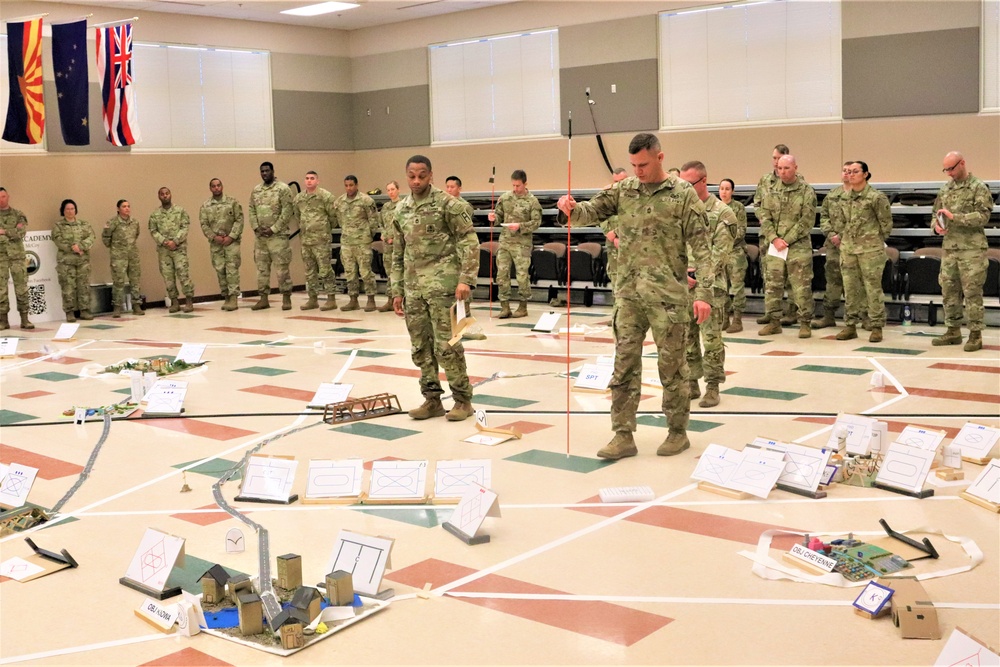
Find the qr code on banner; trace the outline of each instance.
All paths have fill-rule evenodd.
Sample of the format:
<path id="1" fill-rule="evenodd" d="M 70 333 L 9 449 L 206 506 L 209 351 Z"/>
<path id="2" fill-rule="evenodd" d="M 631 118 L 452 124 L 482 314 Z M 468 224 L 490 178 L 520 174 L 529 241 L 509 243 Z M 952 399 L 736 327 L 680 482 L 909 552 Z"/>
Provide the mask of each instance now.
<path id="1" fill-rule="evenodd" d="M 46 312 L 45 284 L 28 285 L 29 309 L 29 314 L 34 315 L 40 315 Z"/>

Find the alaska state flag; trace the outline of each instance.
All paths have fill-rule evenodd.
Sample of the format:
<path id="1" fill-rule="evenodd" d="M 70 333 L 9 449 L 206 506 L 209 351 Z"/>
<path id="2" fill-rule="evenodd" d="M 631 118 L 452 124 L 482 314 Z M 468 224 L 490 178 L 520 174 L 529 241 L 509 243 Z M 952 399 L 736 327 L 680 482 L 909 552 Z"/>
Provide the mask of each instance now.
<path id="1" fill-rule="evenodd" d="M 52 25 L 52 51 L 59 116 L 63 139 L 66 144 L 76 146 L 90 144 L 88 70 L 86 40 L 87 23 L 85 19 L 71 23 Z"/>
<path id="2" fill-rule="evenodd" d="M 141 140 L 138 127 L 133 82 L 132 51 L 132 27 L 130 23 L 106 28 L 96 28 L 97 65 L 102 87 L 103 119 L 108 141 L 115 145 L 122 146 L 133 145 Z"/>
<path id="3" fill-rule="evenodd" d="M 7 23 L 9 78 L 9 104 L 2 138 L 6 141 L 23 144 L 36 144 L 41 141 L 44 130 L 44 108 L 42 84 L 42 18 L 27 21 Z"/>

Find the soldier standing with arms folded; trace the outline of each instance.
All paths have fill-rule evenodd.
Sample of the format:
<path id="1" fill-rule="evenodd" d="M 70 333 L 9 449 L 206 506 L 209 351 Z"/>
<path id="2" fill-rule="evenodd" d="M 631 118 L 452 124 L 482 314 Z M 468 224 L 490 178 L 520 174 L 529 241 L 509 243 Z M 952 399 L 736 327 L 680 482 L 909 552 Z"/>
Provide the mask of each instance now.
<path id="1" fill-rule="evenodd" d="M 630 161 L 636 175 L 598 193 L 588 202 L 578 203 L 568 194 L 559 199 L 558 208 L 584 226 L 618 214 L 617 233 L 620 251 L 613 317 L 615 344 L 615 367 L 610 386 L 612 391 L 611 422 L 615 437 L 596 454 L 601 458 L 618 459 L 638 454 L 633 435 L 641 386 L 643 341 L 650 328 L 657 347 L 659 376 L 663 389 L 662 405 L 670 432 L 656 452 L 661 456 L 677 455 L 691 446 L 686 433 L 690 415 L 689 372 L 685 357 L 686 332 L 692 313 L 699 325 L 711 315 L 713 274 L 703 205 L 691 185 L 665 173 L 663 166 L 663 156 L 657 136 L 645 133 L 636 135 L 629 144 Z M 695 288 L 693 304 L 687 285 L 688 247 L 692 253 L 699 280 Z"/>
<path id="2" fill-rule="evenodd" d="M 857 338 L 856 327 L 865 313 L 871 326 L 870 342 L 877 343 L 883 340 L 882 330 L 887 319 L 882 286 L 882 277 L 886 262 L 885 241 L 892 232 L 891 208 L 887 197 L 867 184 L 871 176 L 866 163 L 858 161 L 848 164 L 849 184 L 841 200 L 842 222 L 839 246 L 843 272 L 846 302 L 845 329 L 837 334 L 837 341 Z"/>
<path id="3" fill-rule="evenodd" d="M 139 221 L 131 217 L 130 202 L 121 198 L 117 203 L 117 215 L 105 223 L 102 233 L 102 241 L 109 250 L 113 285 L 112 290 L 113 318 L 121 318 L 124 301 L 126 279 L 129 284 L 133 314 L 141 316 L 145 314 L 141 304 L 140 286 L 141 282 L 141 266 L 137 244 L 139 233 Z"/>
<path id="4" fill-rule="evenodd" d="M 421 154 L 408 159 L 405 169 L 411 194 L 398 203 L 393 224 L 394 251 L 392 277 L 393 306 L 396 314 L 405 318 L 411 341 L 413 362 L 421 371 L 420 388 L 425 400 L 421 406 L 409 411 L 410 418 L 421 420 L 446 415 L 441 399 L 443 391 L 439 377 L 439 366 L 444 368 L 455 406 L 446 414 L 449 421 L 461 421 L 472 415 L 472 387 L 468 377 L 464 349 L 461 344 L 449 345 L 451 334 L 450 308 L 453 303 L 468 299 L 477 278 L 479 258 L 478 249 L 479 244 L 470 215 L 458 200 L 431 185 L 432 173 L 430 160 Z"/>
<path id="5" fill-rule="evenodd" d="M 392 223 L 395 213 L 395 209 L 400 200 L 399 195 L 399 183 L 394 180 L 386 184 L 386 193 L 389 199 L 382 207 L 379 214 L 381 222 L 383 249 L 383 265 L 391 278 L 393 258 L 396 248 L 392 234 Z M 389 312 L 393 310 L 391 284 L 386 287 L 386 303 L 378 308 L 378 312 Z"/>
<path id="6" fill-rule="evenodd" d="M 764 257 L 767 276 L 765 283 L 765 310 L 769 317 L 769 323 L 758 332 L 761 336 L 781 334 L 781 302 L 786 280 L 791 284 L 792 297 L 797 307 L 799 326 L 799 338 L 811 338 L 810 320 L 814 307 L 811 286 L 812 276 L 812 248 L 810 234 L 816 217 L 816 197 L 814 189 L 797 176 L 797 163 L 793 155 L 783 155 L 778 162 L 779 182 L 766 192 L 757 211 L 764 240 L 779 253 L 787 249 L 786 259 L 768 254 Z"/>
<path id="7" fill-rule="evenodd" d="M 209 242 L 211 261 L 218 277 L 220 292 L 224 299 L 222 311 L 235 311 L 238 307 L 238 298 L 241 291 L 240 278 L 241 254 L 240 242 L 244 223 L 244 216 L 242 207 L 236 199 L 223 193 L 223 183 L 219 178 L 212 178 L 209 184 L 212 197 L 203 204 L 199 213 L 200 225 Z"/>
<path id="8" fill-rule="evenodd" d="M 16 303 L 21 319 L 21 329 L 30 330 L 36 328 L 29 320 L 29 306 L 26 258 L 23 240 L 26 232 L 28 223 L 25 215 L 20 211 L 9 206 L 9 194 L 4 187 L 0 187 L 0 274 L 4 278 L 0 296 L 0 330 L 10 329 L 8 314 L 10 305 L 6 283 L 8 274 L 14 285 Z"/>
<path id="9" fill-rule="evenodd" d="M 344 178 L 345 193 L 339 196 L 335 202 L 337 221 L 341 229 L 341 261 L 344 266 L 348 287 L 349 303 L 343 307 L 343 311 L 353 311 L 361 308 L 358 301 L 360 290 L 359 278 L 364 287 L 367 301 L 363 311 L 371 312 L 376 310 L 375 298 L 376 284 L 374 274 L 371 269 L 372 251 L 371 247 L 373 231 L 379 227 L 379 218 L 375 202 L 369 195 L 359 192 L 357 176 L 349 175 Z"/>
<path id="10" fill-rule="evenodd" d="M 944 156 L 942 171 L 950 176 L 950 180 L 942 186 L 932 208 L 932 227 L 935 233 L 944 236 L 940 281 L 947 330 L 943 335 L 932 340 L 933 346 L 953 345 L 962 343 L 961 326 L 963 311 L 962 294 L 965 299 L 965 314 L 971 332 L 963 350 L 973 352 L 981 349 L 985 314 L 983 302 L 983 291 L 988 264 L 986 252 L 988 246 L 984 229 L 992 210 L 992 197 L 989 189 L 983 182 L 968 171 L 965 159 L 961 153 L 953 151 Z"/>
<path id="11" fill-rule="evenodd" d="M 289 268 L 292 256 L 289 240 L 289 225 L 292 214 L 292 193 L 287 185 L 275 179 L 273 163 L 265 161 L 260 166 L 261 183 L 255 186 L 250 196 L 249 211 L 250 227 L 256 235 L 254 257 L 257 268 L 258 300 L 251 310 L 269 309 L 270 278 L 272 262 L 276 270 L 279 290 L 282 295 L 282 310 L 290 310 L 292 285 Z"/>
<path id="12" fill-rule="evenodd" d="M 718 188 L 720 201 L 728 206 L 737 218 L 737 227 L 732 256 L 725 268 L 728 286 L 728 296 L 726 306 L 726 314 L 723 322 L 725 333 L 738 333 L 743 331 L 742 316 L 746 304 L 745 281 L 748 264 L 746 252 L 746 242 L 747 218 L 745 205 L 733 199 L 735 185 L 733 180 L 726 178 L 721 181 Z"/>
<path id="13" fill-rule="evenodd" d="M 62 293 L 62 301 L 67 323 L 76 321 L 74 311 L 80 310 L 80 320 L 93 320 L 90 308 L 90 250 L 96 238 L 90 223 L 77 218 L 77 209 L 75 201 L 67 199 L 61 203 L 60 214 L 64 217 L 54 225 L 52 239 L 57 249 L 57 273 Z"/>
<path id="14" fill-rule="evenodd" d="M 529 192 L 526 187 L 527 177 L 523 170 L 517 169 L 511 175 L 512 190 L 502 194 L 496 203 L 495 211 L 491 211 L 488 218 L 491 223 L 497 222 L 502 226 L 497 254 L 497 280 L 501 305 L 500 319 L 527 317 L 527 303 L 531 296 L 529 273 L 532 247 L 532 233 L 541 226 L 541 207 L 536 197 Z M 519 307 L 513 314 L 509 306 L 511 292 L 510 271 L 513 262 L 518 285 Z"/>
<path id="15" fill-rule="evenodd" d="M 177 283 L 179 283 L 185 295 L 184 313 L 193 312 L 194 288 L 190 276 L 187 246 L 187 238 L 190 225 L 189 216 L 183 208 L 172 205 L 172 193 L 167 187 L 161 187 L 157 193 L 162 206 L 150 215 L 148 225 L 151 235 L 156 243 L 160 272 L 165 282 L 167 295 L 170 299 L 169 314 L 180 311 Z"/>
<path id="16" fill-rule="evenodd" d="M 308 171 L 304 177 L 305 191 L 297 194 L 293 200 L 293 208 L 298 219 L 302 240 L 301 251 L 304 265 L 308 300 L 301 306 L 301 310 L 309 310 L 319 308 L 324 311 L 336 310 L 334 277 L 331 264 L 332 252 L 331 224 L 336 224 L 336 212 L 333 204 L 334 198 L 330 192 L 318 186 L 318 174 L 314 171 Z M 321 308 L 317 300 L 320 292 L 328 294 L 325 302 Z"/>

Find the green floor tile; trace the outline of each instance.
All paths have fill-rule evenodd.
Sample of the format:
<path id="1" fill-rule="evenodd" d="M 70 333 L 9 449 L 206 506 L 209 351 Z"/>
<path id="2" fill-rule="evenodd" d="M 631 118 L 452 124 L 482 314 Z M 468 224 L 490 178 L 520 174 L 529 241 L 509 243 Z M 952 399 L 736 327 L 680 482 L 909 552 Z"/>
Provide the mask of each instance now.
<path id="1" fill-rule="evenodd" d="M 205 572 L 218 562 L 205 560 L 189 554 L 185 554 L 183 566 L 175 566 L 169 576 L 165 586 L 167 588 L 179 586 L 186 592 L 196 595 L 202 593 L 200 578 Z M 246 574 L 230 567 L 222 567 L 231 577 Z"/>
<path id="2" fill-rule="evenodd" d="M 164 359 L 170 361 L 174 360 L 176 357 L 171 355 L 163 354 L 159 354 L 155 355 L 146 357 L 142 357 L 143 360 L 152 361 L 159 359 Z"/>
<path id="3" fill-rule="evenodd" d="M 356 511 L 369 515 L 392 520 L 411 525 L 427 528 L 436 527 L 449 518 L 454 510 L 450 508 L 441 510 L 429 508 L 415 508 L 411 509 L 399 508 L 387 508 L 383 509 L 369 508 L 356 508 Z"/>
<path id="4" fill-rule="evenodd" d="M 514 409 L 523 407 L 537 403 L 538 401 L 480 394 L 473 395 L 473 404 L 477 405 L 481 404 L 489 406 Z"/>
<path id="5" fill-rule="evenodd" d="M 122 327 L 117 325 L 103 324 L 95 324 L 91 325 L 86 325 L 81 328 L 100 330 L 107 330 L 120 328 Z"/>
<path id="6" fill-rule="evenodd" d="M 273 347 L 286 346 L 291 345 L 291 343 L 282 341 L 271 341 L 264 339 L 260 339 L 256 340 L 241 342 L 242 345 L 264 345 Z"/>
<path id="7" fill-rule="evenodd" d="M 532 323 L 522 323 L 516 322 L 518 323 L 509 323 L 497 325 L 500 327 L 504 327 L 518 328 L 531 329 L 536 325 Z"/>
<path id="8" fill-rule="evenodd" d="M 830 366 L 820 365 L 804 365 L 792 369 L 792 370 L 812 372 L 852 375 L 862 375 L 871 372 L 873 369 L 855 368 L 850 368 Z"/>
<path id="9" fill-rule="evenodd" d="M 689 419 L 688 431 L 699 433 L 705 432 L 721 426 L 723 424 L 714 422 L 693 419 Z"/>
<path id="10" fill-rule="evenodd" d="M 585 312 L 571 311 L 571 317 L 593 317 L 597 318 L 602 317 L 609 317 L 611 313 L 603 312 L 605 313 L 595 312 Z"/>
<path id="11" fill-rule="evenodd" d="M 58 372 L 45 372 L 43 373 L 33 374 L 26 376 L 32 378 L 49 381 L 58 382 L 69 380 L 78 379 L 77 375 Z"/>
<path id="12" fill-rule="evenodd" d="M 510 461 L 574 472 L 589 473 L 613 463 L 612 461 L 579 456 L 540 450 L 531 450 L 503 459 Z"/>
<path id="13" fill-rule="evenodd" d="M 927 337 L 936 337 L 941 334 L 930 332 L 916 331 L 914 332 L 904 333 L 903 336 Z"/>
<path id="14" fill-rule="evenodd" d="M 171 318 L 183 319 L 187 319 L 201 317 L 201 315 L 197 315 L 188 313 L 179 313 L 175 314 L 171 314 L 167 316 Z"/>
<path id="15" fill-rule="evenodd" d="M 341 333 L 356 334 L 360 334 L 369 333 L 377 330 L 372 329 L 360 328 L 352 327 L 338 327 L 340 328 L 329 329 L 328 331 Z"/>
<path id="16" fill-rule="evenodd" d="M 348 434 L 383 440 L 396 440 L 420 433 L 419 431 L 364 422 L 359 422 L 331 429 L 330 430 L 336 431 Z"/>
<path id="17" fill-rule="evenodd" d="M 639 425 L 651 426 L 655 427 L 666 428 L 667 424 L 665 417 L 662 415 L 645 415 L 638 415 L 635 422 Z"/>
<path id="18" fill-rule="evenodd" d="M 357 357 L 376 358 L 393 355 L 392 353 L 369 350 L 357 350 Z M 341 355 L 348 355 L 352 354 L 353 350 L 345 350 L 335 353 Z"/>
<path id="19" fill-rule="evenodd" d="M 195 473 L 219 479 L 228 470 L 234 466 L 239 462 L 217 458 L 189 469 L 187 472 Z M 190 461 L 173 465 L 172 467 L 176 469 L 180 469 L 192 464 L 196 461 Z M 231 479 L 236 480 L 241 479 L 241 472 L 239 470 Z"/>
<path id="20" fill-rule="evenodd" d="M 726 343 L 757 345 L 763 345 L 772 342 L 771 340 L 760 338 L 742 338 L 723 337 L 724 343 Z"/>
<path id="21" fill-rule="evenodd" d="M 877 346 L 865 346 L 863 347 L 857 348 L 853 351 L 876 353 L 895 354 L 900 355 L 913 356 L 922 354 L 925 351 L 921 350 L 898 348 L 892 348 Z"/>
<path id="22" fill-rule="evenodd" d="M 37 417 L 32 415 L 26 414 L 4 409 L 0 409 L 0 425 L 8 425 L 31 420 L 37 419 Z"/>
<path id="23" fill-rule="evenodd" d="M 127 387 L 120 389 L 114 390 L 114 393 L 117 393 L 129 396 L 131 396 L 131 387 Z"/>
<path id="24" fill-rule="evenodd" d="M 732 387 L 734 388 L 724 390 L 719 393 L 723 394 L 758 398 L 762 398 L 786 401 L 794 400 L 807 394 L 793 392 L 759 389 L 740 387 Z"/>
<path id="25" fill-rule="evenodd" d="M 241 369 L 235 369 L 236 372 L 266 376 L 271 377 L 295 372 L 290 370 L 265 367 L 254 366 Z"/>

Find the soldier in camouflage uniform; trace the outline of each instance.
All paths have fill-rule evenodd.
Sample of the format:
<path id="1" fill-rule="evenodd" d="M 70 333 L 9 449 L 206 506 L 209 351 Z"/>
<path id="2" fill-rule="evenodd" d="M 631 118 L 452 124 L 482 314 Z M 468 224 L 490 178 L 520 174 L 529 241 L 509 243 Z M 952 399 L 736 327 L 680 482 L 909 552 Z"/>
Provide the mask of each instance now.
<path id="1" fill-rule="evenodd" d="M 270 277 L 272 263 L 274 264 L 282 299 L 282 310 L 290 310 L 292 285 L 289 268 L 292 256 L 289 240 L 289 225 L 292 214 L 292 194 L 290 188 L 282 182 L 276 180 L 272 163 L 264 161 L 260 166 L 261 183 L 255 186 L 250 196 L 249 209 L 249 223 L 256 236 L 254 254 L 255 263 L 257 268 L 258 301 L 251 310 L 269 309 Z"/>
<path id="2" fill-rule="evenodd" d="M 772 171 L 762 176 L 757 185 L 753 199 L 753 204 L 759 228 L 760 224 L 760 216 L 756 212 L 762 201 L 765 194 L 780 181 L 777 168 L 778 161 L 782 156 L 790 153 L 789 146 L 782 144 L 777 144 L 772 151 Z M 758 239 L 759 251 L 759 260 L 764 288 L 766 294 L 768 276 L 765 268 L 768 245 L 761 232 Z M 791 319 L 795 306 L 791 300 L 785 307 L 786 315 L 784 324 Z M 767 324 L 771 321 L 769 315 L 766 311 L 757 320 L 757 324 Z M 790 292 L 789 285 L 783 286 Z"/>
<path id="3" fill-rule="evenodd" d="M 399 183 L 394 180 L 386 184 L 386 193 L 390 199 L 381 207 L 380 214 L 383 248 L 383 264 L 387 274 L 391 272 L 393 257 L 396 247 L 393 241 L 392 232 L 392 220 L 395 214 L 395 209 L 399 202 Z M 387 302 L 378 308 L 378 312 L 392 312 L 392 301 L 391 286 L 387 286 L 386 292 Z"/>
<path id="4" fill-rule="evenodd" d="M 473 220 L 474 218 L 474 208 L 468 201 L 461 197 L 462 181 L 458 176 L 451 175 L 447 178 L 445 184 L 445 192 L 455 198 L 462 204 L 464 209 Z M 486 340 L 487 338 L 484 332 L 478 322 L 474 323 L 464 328 L 462 335 L 462 340 Z M 466 313 L 471 314 L 472 298 L 472 294 L 470 290 L 470 297 L 465 301 Z"/>
<path id="5" fill-rule="evenodd" d="M 433 186 L 430 159 L 416 154 L 406 162 L 406 176 L 412 194 L 399 202 L 393 222 L 394 253 L 391 280 L 394 311 L 405 318 L 411 341 L 412 362 L 421 370 L 420 388 L 425 400 L 421 406 L 408 412 L 411 418 L 420 420 L 446 415 L 441 399 L 443 391 L 439 377 L 439 366 L 443 366 L 455 404 L 447 414 L 447 420 L 460 421 L 472 415 L 472 387 L 468 377 L 463 344 L 450 345 L 451 331 L 450 309 L 453 303 L 468 298 L 477 279 L 479 259 L 478 242 L 471 217 L 459 201 Z"/>
<path id="6" fill-rule="evenodd" d="M 60 206 L 60 213 L 64 217 L 53 226 L 52 239 L 57 249 L 57 273 L 62 292 L 62 300 L 67 322 L 76 322 L 75 311 L 80 310 L 80 320 L 93 320 L 90 308 L 90 250 L 96 238 L 90 223 L 77 218 L 77 207 L 75 201 L 66 198 Z"/>
<path id="7" fill-rule="evenodd" d="M 756 210 L 764 240 L 777 251 L 788 250 L 786 259 L 768 255 L 764 256 L 764 264 L 767 275 L 765 283 L 765 310 L 769 317 L 769 323 L 759 331 L 759 335 L 772 335 L 781 333 L 781 301 L 786 278 L 790 281 L 793 298 L 797 306 L 800 338 L 811 337 L 810 319 L 814 308 L 811 286 L 812 276 L 812 249 L 810 235 L 816 217 L 816 196 L 813 188 L 798 177 L 796 159 L 791 155 L 783 155 L 778 162 L 779 182 L 765 193 L 760 205 Z"/>
<path id="8" fill-rule="evenodd" d="M 704 376 L 706 383 L 706 393 L 699 403 L 699 407 L 714 407 L 720 403 L 719 384 L 725 382 L 725 352 L 722 335 L 722 322 L 727 296 L 727 268 L 731 263 L 735 241 L 739 233 L 739 222 L 731 209 L 707 190 L 707 169 L 701 161 L 691 161 L 681 166 L 680 178 L 691 184 L 705 209 L 712 270 L 715 278 L 712 286 L 711 315 L 704 323 L 690 323 L 687 338 L 686 357 L 690 373 L 688 397 L 692 400 L 701 396 L 698 379 Z M 692 290 L 702 278 L 695 272 L 695 277 L 687 280 Z"/>
<path id="9" fill-rule="evenodd" d="M 169 313 L 177 313 L 180 309 L 177 286 L 178 282 L 185 296 L 184 313 L 193 312 L 194 287 L 191 281 L 187 247 L 187 237 L 191 221 L 186 211 L 182 207 L 172 205 L 171 191 L 165 187 L 161 187 L 157 193 L 162 205 L 149 216 L 148 227 L 156 245 L 160 272 L 165 282 L 167 296 L 170 300 Z"/>
<path id="10" fill-rule="evenodd" d="M 984 324 L 983 288 L 988 267 L 987 242 L 984 229 L 992 210 L 992 198 L 989 188 L 979 179 L 969 172 L 964 157 L 959 152 L 949 152 L 943 160 L 943 172 L 949 174 L 951 180 L 942 186 L 932 208 L 932 227 L 935 233 L 944 236 L 940 280 L 947 332 L 931 341 L 935 345 L 954 345 L 962 342 L 961 327 L 963 313 L 962 294 L 965 299 L 965 313 L 970 331 L 964 350 L 970 352 L 982 349 L 982 332 Z"/>
<path id="11" fill-rule="evenodd" d="M 643 342 L 650 328 L 658 351 L 658 371 L 663 390 L 662 408 L 670 430 L 656 454 L 670 457 L 691 447 L 686 432 L 689 420 L 689 371 L 685 357 L 686 334 L 692 310 L 699 325 L 710 317 L 714 276 L 708 244 L 704 207 L 691 185 L 665 173 L 660 143 L 653 134 L 637 134 L 629 145 L 630 161 L 636 175 L 602 191 L 587 202 L 577 204 L 569 194 L 559 199 L 559 209 L 581 224 L 592 224 L 618 214 L 619 263 L 614 292 L 615 369 L 610 385 L 612 393 L 611 423 L 615 436 L 597 455 L 602 458 L 617 459 L 638 454 L 633 434 L 636 429 L 636 412 L 640 398 Z M 695 287 L 693 305 L 687 283 L 688 266 L 695 266 L 700 283 Z M 695 261 L 689 264 L 688 247 Z"/>
<path id="12" fill-rule="evenodd" d="M 372 251 L 371 245 L 373 233 L 379 226 L 380 222 L 375 202 L 369 195 L 359 192 L 357 176 L 349 175 L 344 178 L 345 193 L 336 199 L 335 204 L 338 222 L 341 228 L 341 260 L 344 267 L 348 287 L 349 303 L 343 307 L 344 312 L 361 309 L 358 300 L 360 290 L 359 278 L 364 287 L 367 301 L 363 311 L 368 312 L 375 311 L 376 279 L 371 269 Z"/>
<path id="13" fill-rule="evenodd" d="M 221 294 L 224 298 L 223 311 L 235 311 L 238 307 L 238 300 L 241 290 L 240 278 L 241 254 L 240 244 L 244 222 L 244 216 L 241 204 L 234 198 L 223 194 L 223 184 L 219 178 L 212 178 L 209 185 L 212 197 L 201 206 L 199 217 L 202 230 L 209 242 L 211 261 L 217 275 Z"/>
<path id="14" fill-rule="evenodd" d="M 304 177 L 305 191 L 297 194 L 293 200 L 293 208 L 298 219 L 302 245 L 301 249 L 304 266 L 308 301 L 300 307 L 303 311 L 319 308 L 324 311 L 335 310 L 337 306 L 335 298 L 335 277 L 331 266 L 332 250 L 331 226 L 337 224 L 336 212 L 333 205 L 334 197 L 330 192 L 318 186 L 318 174 L 314 171 L 308 171 Z M 317 300 L 320 293 L 325 293 L 328 297 L 321 308 Z"/>
<path id="15" fill-rule="evenodd" d="M 34 329 L 34 325 L 29 321 L 29 306 L 26 255 L 24 247 L 24 239 L 28 223 L 24 213 L 9 206 L 9 194 L 4 187 L 0 187 L 0 275 L 4 284 L 0 296 L 0 330 L 10 328 L 8 317 L 9 307 L 9 298 L 6 284 L 8 274 L 13 282 L 17 306 L 21 319 L 21 328 L 27 330 Z"/>
<path id="16" fill-rule="evenodd" d="M 531 296 L 529 273 L 532 247 L 532 234 L 541 224 L 541 207 L 536 197 L 526 189 L 526 173 L 522 170 L 515 170 L 511 175 L 512 191 L 503 193 L 496 202 L 495 210 L 488 215 L 490 223 L 497 223 L 502 226 L 497 253 L 497 280 L 501 305 L 500 319 L 527 317 L 527 303 Z M 509 306 L 511 292 L 510 271 L 513 262 L 518 283 L 519 308 L 512 313 Z"/>
<path id="17" fill-rule="evenodd" d="M 842 184 L 829 192 L 824 198 L 821 208 L 819 226 L 825 237 L 823 248 L 825 257 L 824 271 L 826 283 L 823 304 L 823 317 L 812 319 L 811 326 L 815 330 L 836 325 L 835 315 L 844 292 L 844 283 L 842 275 L 841 232 L 843 228 L 843 200 L 847 193 L 849 180 L 850 162 L 846 162 L 842 167 Z"/>
<path id="18" fill-rule="evenodd" d="M 102 241 L 109 250 L 113 285 L 112 289 L 113 317 L 120 319 L 124 302 L 126 279 L 129 284 L 133 315 L 145 315 L 141 302 L 140 288 L 141 282 L 141 267 L 137 243 L 139 234 L 139 222 L 130 215 L 131 207 L 127 200 L 122 199 L 117 202 L 117 215 L 106 222 L 102 234 Z"/>
<path id="19" fill-rule="evenodd" d="M 859 161 L 848 164 L 849 188 L 841 198 L 842 224 L 839 243 L 846 299 L 845 329 L 838 333 L 837 340 L 849 340 L 857 337 L 856 327 L 865 312 L 871 325 L 870 343 L 882 342 L 882 332 L 886 319 L 882 278 L 886 261 L 885 242 L 892 230 L 891 208 L 887 197 L 867 184 L 871 176 L 866 163 Z"/>
<path id="20" fill-rule="evenodd" d="M 725 268 L 727 280 L 727 295 L 723 325 L 725 333 L 738 333 L 743 331 L 742 316 L 746 304 L 745 281 L 748 264 L 746 249 L 747 216 L 745 206 L 740 202 L 733 199 L 735 185 L 733 180 L 727 178 L 719 182 L 719 199 L 731 209 L 737 220 L 737 226 L 732 255 Z"/>
<path id="21" fill-rule="evenodd" d="M 601 222 L 601 229 L 604 231 L 606 239 L 605 249 L 606 257 L 606 272 L 613 290 L 617 270 L 618 250 L 617 235 L 615 229 L 617 222 L 617 216 L 613 216 Z M 628 177 L 627 171 L 623 168 L 619 167 L 614 170 L 611 183 L 607 187 L 609 188 Z"/>

